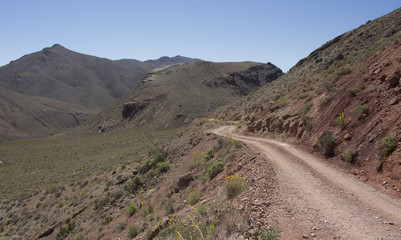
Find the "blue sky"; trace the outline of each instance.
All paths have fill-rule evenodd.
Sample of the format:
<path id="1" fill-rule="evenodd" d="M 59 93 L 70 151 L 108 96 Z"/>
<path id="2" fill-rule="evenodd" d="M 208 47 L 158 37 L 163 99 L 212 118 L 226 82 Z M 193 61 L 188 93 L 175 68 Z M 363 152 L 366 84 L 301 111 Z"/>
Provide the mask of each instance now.
<path id="1" fill-rule="evenodd" d="M 58 43 L 74 51 L 111 59 L 132 58 L 140 60 L 154 59 L 164 56 L 181 55 L 219 62 L 226 61 L 246 61 L 271 62 L 286 71 L 309 53 L 331 39 L 341 34 L 401 7 L 400 0 L 339 0 L 335 1 L 315 0 L 283 0 L 279 1 L 267 0 L 224 0 L 204 1 L 184 0 L 110 1 L 96 0 L 77 1 L 73 0 L 65 1 L 48 0 L 26 1 L 15 0 L 11 1 L 0 1 L 0 66 L 27 54 L 40 50 Z"/>

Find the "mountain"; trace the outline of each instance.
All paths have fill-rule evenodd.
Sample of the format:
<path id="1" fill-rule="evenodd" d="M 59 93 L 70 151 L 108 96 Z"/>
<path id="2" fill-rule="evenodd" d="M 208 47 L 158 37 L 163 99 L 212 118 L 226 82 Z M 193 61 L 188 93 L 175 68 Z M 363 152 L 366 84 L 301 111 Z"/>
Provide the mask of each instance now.
<path id="1" fill-rule="evenodd" d="M 27 95 L 47 97 L 84 107 L 93 110 L 99 110 L 120 97 L 134 87 L 140 82 L 147 72 L 141 68 L 127 67 L 110 60 L 82 54 L 71 51 L 57 44 L 50 48 L 46 48 L 41 51 L 27 55 L 0 68 L 0 86 L 12 91 Z"/>
<path id="2" fill-rule="evenodd" d="M 165 56 L 161 57 L 160 58 L 155 60 L 151 60 L 141 61 L 133 59 L 124 59 L 116 60 L 116 63 L 117 62 L 124 65 L 132 67 L 140 67 L 144 69 L 151 70 L 162 66 L 171 65 L 182 63 L 186 63 L 193 62 L 201 61 L 200 59 L 184 57 L 179 55 L 178 55 L 174 57 L 169 57 Z"/>
<path id="3" fill-rule="evenodd" d="M 2 122 L 0 126 L 0 141 L 31 137 L 41 137 L 58 132 L 78 125 L 93 115 L 137 86 L 147 73 L 155 67 L 159 67 L 168 64 L 186 62 L 196 60 L 179 56 L 172 58 L 163 57 L 157 60 L 142 62 L 136 66 L 132 63 L 128 66 L 115 61 L 74 52 L 58 44 L 49 48 L 45 48 L 41 51 L 26 55 L 0 68 L 0 85 L 3 95 L 0 96 L 3 106 L 0 112 L 0 118 Z M 126 60 L 130 62 L 135 62 L 135 60 Z"/>
<path id="4" fill-rule="evenodd" d="M 282 71 L 271 63 L 263 64 L 250 62 L 230 63 L 216 63 L 200 61 L 189 63 L 176 65 L 172 65 L 155 69 L 147 75 L 139 86 L 98 114 L 90 123 L 95 126 L 101 125 L 105 128 L 111 128 L 119 124 L 140 125 L 150 122 L 157 124 L 156 128 L 164 128 L 181 126 L 190 123 L 196 118 L 200 117 L 217 108 L 226 104 L 234 101 L 283 75 Z M 256 69 L 262 69 L 266 70 L 266 74 L 254 75 L 251 74 Z M 237 77 L 237 72 L 249 73 L 249 75 L 244 74 L 242 78 Z"/>

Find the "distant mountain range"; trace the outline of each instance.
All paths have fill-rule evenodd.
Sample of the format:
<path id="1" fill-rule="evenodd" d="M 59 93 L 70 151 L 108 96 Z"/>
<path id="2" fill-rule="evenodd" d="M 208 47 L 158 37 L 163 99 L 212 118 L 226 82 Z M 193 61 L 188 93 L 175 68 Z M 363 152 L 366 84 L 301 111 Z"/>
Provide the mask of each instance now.
<path id="1" fill-rule="evenodd" d="M 156 60 L 140 61 L 132 59 L 127 59 L 114 61 L 107 59 L 78 53 L 67 49 L 59 44 L 55 44 L 51 47 L 22 57 L 0 68 L 0 89 L 1 93 L 0 100 L 3 104 L 0 110 L 0 140 L 32 136 L 44 136 L 78 124 L 84 121 L 90 116 L 99 111 L 137 86 L 149 71 L 157 67 L 172 64 L 191 62 L 200 60 L 177 56 L 172 58 L 164 57 Z"/>

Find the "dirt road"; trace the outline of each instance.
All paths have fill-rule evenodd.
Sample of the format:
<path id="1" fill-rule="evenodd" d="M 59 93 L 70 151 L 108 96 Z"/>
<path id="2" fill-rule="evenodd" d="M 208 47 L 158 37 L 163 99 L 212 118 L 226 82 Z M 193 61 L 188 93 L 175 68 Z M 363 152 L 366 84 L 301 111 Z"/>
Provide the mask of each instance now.
<path id="1" fill-rule="evenodd" d="M 264 156 L 274 166 L 279 184 L 277 188 L 280 205 L 275 210 L 279 219 L 279 227 L 282 232 L 282 239 L 300 239 L 304 238 L 315 239 L 401 239 L 401 202 L 390 197 L 386 194 L 373 188 L 353 177 L 332 166 L 325 159 L 319 159 L 288 144 L 268 139 L 244 136 L 232 134 L 233 127 L 229 126 L 216 129 L 212 132 L 221 136 L 229 136 L 245 143 L 250 147 Z M 311 228 L 309 232 L 305 234 L 305 227 Z"/>

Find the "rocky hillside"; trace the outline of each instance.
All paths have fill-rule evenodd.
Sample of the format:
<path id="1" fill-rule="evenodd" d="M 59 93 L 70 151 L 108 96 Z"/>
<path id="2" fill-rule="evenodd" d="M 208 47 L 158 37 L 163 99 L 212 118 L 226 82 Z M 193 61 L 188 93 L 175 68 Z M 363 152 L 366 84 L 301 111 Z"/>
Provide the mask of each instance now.
<path id="1" fill-rule="evenodd" d="M 222 192 L 221 183 L 224 177 L 240 170 L 250 179 L 270 175 L 272 169 L 259 169 L 261 158 L 237 141 L 220 139 L 213 135 L 204 133 L 205 129 L 216 124 L 215 120 L 199 118 L 220 106 L 240 99 L 244 85 L 250 84 L 248 91 L 273 80 L 283 73 L 273 65 L 248 62 L 234 63 L 196 62 L 165 67 L 151 72 L 138 87 L 104 110 L 87 123 L 70 132 L 43 139 L 5 143 L 0 144 L 1 174 L 3 180 L 0 184 L 2 200 L 0 207 L 0 237 L 8 238 L 19 237 L 30 239 L 94 239 L 98 238 L 149 239 L 159 236 L 166 238 L 175 237 L 174 229 L 181 220 L 186 222 L 181 231 L 187 237 L 198 232 L 188 231 L 186 214 L 190 209 L 188 203 L 200 209 L 189 214 L 202 213 L 202 224 L 219 227 L 212 236 L 222 236 L 228 232 L 237 236 L 248 231 L 247 221 L 253 221 L 249 215 L 253 202 L 243 203 L 247 210 L 236 214 L 226 207 L 228 201 L 238 201 L 239 190 L 229 193 Z M 242 219 L 239 230 L 231 231 L 236 224 L 229 220 L 233 214 Z M 260 74 L 260 80 L 251 73 L 256 69 L 265 69 L 266 74 Z M 255 193 L 261 199 L 267 196 L 254 190 L 247 193 L 250 198 Z M 250 74 L 248 78 L 236 78 L 235 71 Z M 219 86 L 207 86 L 211 82 L 224 82 Z M 261 208 L 266 209 L 270 203 L 266 201 Z M 170 220 L 169 215 L 177 220 L 166 225 Z M 220 191 L 219 197 L 215 199 L 215 191 Z M 234 82 L 223 80 L 235 78 Z M 238 178 L 243 186 L 245 181 Z M 258 165 L 253 165 L 254 161 L 259 161 Z"/>
<path id="2" fill-rule="evenodd" d="M 204 62 L 197 62 L 177 65 L 173 65 L 156 69 L 148 74 L 138 87 L 126 95 L 104 110 L 88 123 L 93 128 L 99 127 L 104 130 L 121 126 L 137 126 L 149 123 L 155 124 L 155 128 L 159 129 L 175 127 L 187 125 L 197 118 L 203 116 L 207 113 L 219 107 L 231 102 L 238 100 L 239 98 L 276 79 L 283 74 L 280 69 L 271 64 L 262 64 L 250 62 L 236 63 L 220 63 Z M 265 72 L 258 75 L 254 73 L 256 69 L 263 69 Z"/>
<path id="3" fill-rule="evenodd" d="M 339 165 L 359 176 L 362 180 L 377 183 L 384 183 L 385 187 L 394 190 L 395 195 L 401 192 L 400 176 L 401 170 L 399 163 L 400 154 L 401 128 L 399 119 L 401 94 L 400 78 L 401 74 L 401 8 L 376 20 L 371 21 L 328 42 L 297 63 L 287 74 L 257 92 L 237 106 L 228 107 L 220 111 L 219 117 L 225 119 L 242 119 L 241 131 L 257 135 L 283 137 L 323 155 Z"/>

